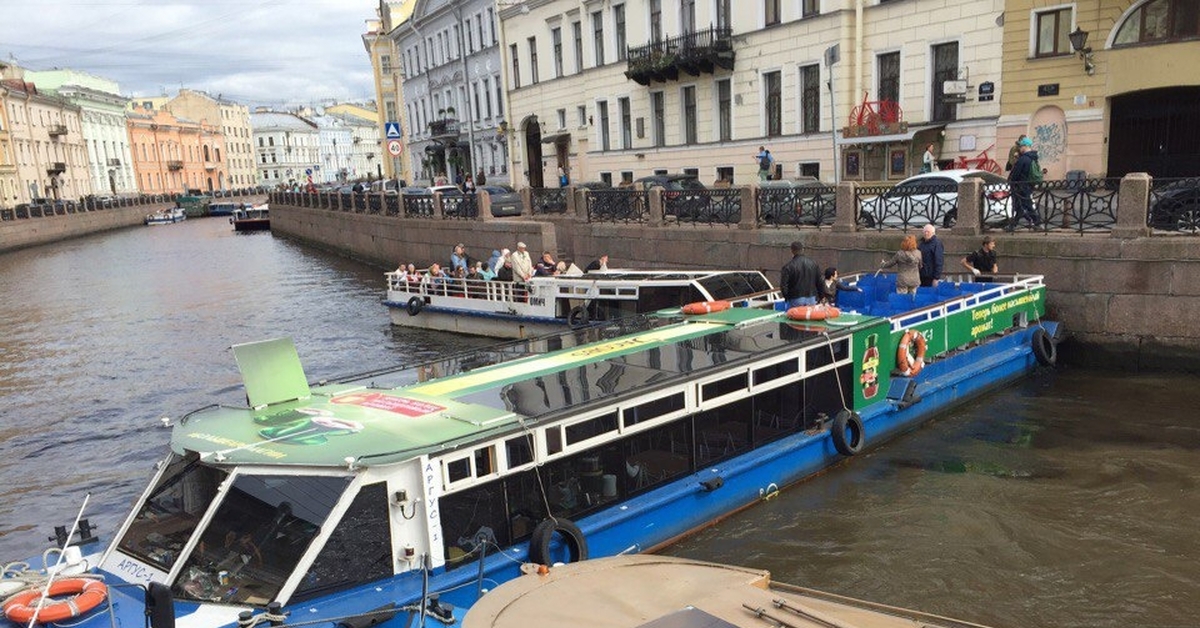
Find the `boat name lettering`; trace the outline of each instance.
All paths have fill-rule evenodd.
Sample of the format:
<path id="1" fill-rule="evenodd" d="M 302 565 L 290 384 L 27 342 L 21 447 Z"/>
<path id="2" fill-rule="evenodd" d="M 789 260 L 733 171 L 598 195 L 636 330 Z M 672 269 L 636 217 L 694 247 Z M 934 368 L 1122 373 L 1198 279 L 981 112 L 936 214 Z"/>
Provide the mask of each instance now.
<path id="1" fill-rule="evenodd" d="M 977 337 L 990 332 L 994 326 L 994 319 L 988 319 L 986 322 L 972 327 L 970 333 L 972 337 Z"/>
<path id="2" fill-rule="evenodd" d="M 980 307 L 972 312 L 972 321 L 978 321 L 983 320 L 991 316 L 999 314 L 1016 307 L 1037 301 L 1037 295 L 1031 292 L 1003 302 L 993 304 L 989 307 Z"/>
<path id="3" fill-rule="evenodd" d="M 424 473 L 424 482 L 426 493 L 426 506 L 427 517 L 430 523 L 429 527 L 431 544 L 436 547 L 442 543 L 440 520 L 438 509 L 438 466 L 430 460 L 425 462 Z"/>
<path id="4" fill-rule="evenodd" d="M 642 338 L 635 337 L 628 339 L 596 345 L 572 352 L 570 355 L 577 357 L 587 357 L 620 350 L 642 344 L 645 342 Z"/>
<path id="5" fill-rule="evenodd" d="M 239 449 L 244 449 L 271 459 L 282 459 L 287 457 L 286 453 L 257 445 L 254 445 L 230 438 L 202 432 L 194 432 L 187 435 L 188 437 L 206 441 Z"/>
<path id="6" fill-rule="evenodd" d="M 544 306 L 546 301 L 544 297 L 531 297 L 529 300 L 530 305 L 535 306 Z"/>
<path id="7" fill-rule="evenodd" d="M 116 566 L 117 570 L 127 576 L 129 581 L 137 581 L 148 582 L 152 580 L 153 575 L 153 571 L 136 561 L 129 559 L 122 559 Z"/>
<path id="8" fill-rule="evenodd" d="M 409 398 L 388 396 L 381 393 L 352 393 L 332 398 L 330 402 L 336 404 L 346 404 L 386 411 L 411 417 L 423 416 L 444 410 L 446 407 Z"/>

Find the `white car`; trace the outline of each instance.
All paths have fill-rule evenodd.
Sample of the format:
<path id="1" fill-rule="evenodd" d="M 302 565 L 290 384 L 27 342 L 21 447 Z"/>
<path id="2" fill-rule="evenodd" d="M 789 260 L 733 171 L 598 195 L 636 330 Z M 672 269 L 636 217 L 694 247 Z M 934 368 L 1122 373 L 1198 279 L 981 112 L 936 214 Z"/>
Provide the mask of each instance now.
<path id="1" fill-rule="evenodd" d="M 957 169 L 920 174 L 907 178 L 881 195 L 861 200 L 859 222 L 868 229 L 882 226 L 894 228 L 922 227 L 928 223 L 950 228 L 957 219 L 958 184 L 967 179 L 980 179 L 984 186 L 984 202 L 983 223 L 997 227 L 1004 225 L 1015 216 L 1007 179 L 983 170 Z"/>

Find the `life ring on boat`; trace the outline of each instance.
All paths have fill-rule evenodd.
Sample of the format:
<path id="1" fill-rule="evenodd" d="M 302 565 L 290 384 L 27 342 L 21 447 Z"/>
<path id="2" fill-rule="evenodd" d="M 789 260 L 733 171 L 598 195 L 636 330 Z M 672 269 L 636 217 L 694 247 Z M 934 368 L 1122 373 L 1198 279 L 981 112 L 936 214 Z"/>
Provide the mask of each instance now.
<path id="1" fill-rule="evenodd" d="M 1051 366 L 1055 364 L 1057 356 L 1057 347 L 1053 339 L 1047 331 L 1043 327 L 1038 327 L 1034 332 L 1031 341 L 1033 353 L 1038 363 L 1044 366 Z"/>
<path id="2" fill-rule="evenodd" d="M 31 587 L 9 598 L 3 607 L 4 615 L 11 621 L 21 624 L 29 624 L 36 612 L 38 622 L 43 624 L 59 622 L 86 614 L 99 606 L 107 597 L 107 586 L 101 581 L 92 579 L 76 578 L 59 580 L 52 583 L 47 593 L 47 600 L 38 611 L 37 603 L 43 592 L 40 586 Z M 61 600 L 51 600 L 61 596 L 71 596 Z"/>
<path id="3" fill-rule="evenodd" d="M 529 558 L 530 562 L 550 566 L 553 562 L 550 553 L 550 545 L 555 532 L 561 533 L 569 552 L 571 563 L 587 560 L 588 556 L 588 546 L 582 530 L 573 522 L 567 519 L 550 517 L 538 524 L 533 530 L 530 541 Z"/>
<path id="4" fill-rule="evenodd" d="M 820 305 L 813 305 L 811 306 L 803 305 L 790 308 L 787 310 L 786 315 L 789 319 L 798 321 L 819 320 L 831 319 L 840 316 L 840 311 L 835 307 Z"/>
<path id="5" fill-rule="evenodd" d="M 420 297 L 414 296 L 409 299 L 406 306 L 407 311 L 410 316 L 415 316 L 420 313 L 424 305 L 424 301 Z"/>
<path id="6" fill-rule="evenodd" d="M 858 413 L 843 408 L 835 417 L 831 433 L 833 442 L 838 452 L 847 456 L 852 456 L 861 451 L 865 440 L 863 423 Z"/>
<path id="7" fill-rule="evenodd" d="M 573 329 L 578 329 L 587 326 L 589 322 L 588 310 L 582 306 L 574 306 L 569 312 L 567 316 L 568 325 Z"/>
<path id="8" fill-rule="evenodd" d="M 690 315 L 705 314 L 724 311 L 731 308 L 732 304 L 728 301 L 712 301 L 696 302 L 685 305 L 682 309 L 683 313 Z"/>
<path id="9" fill-rule="evenodd" d="M 909 329 L 902 337 L 897 350 L 897 368 L 905 376 L 914 377 L 921 372 L 924 366 L 924 360 L 927 349 L 927 342 L 924 336 L 917 330 Z M 910 348 L 915 344 L 915 355 L 910 353 Z"/>

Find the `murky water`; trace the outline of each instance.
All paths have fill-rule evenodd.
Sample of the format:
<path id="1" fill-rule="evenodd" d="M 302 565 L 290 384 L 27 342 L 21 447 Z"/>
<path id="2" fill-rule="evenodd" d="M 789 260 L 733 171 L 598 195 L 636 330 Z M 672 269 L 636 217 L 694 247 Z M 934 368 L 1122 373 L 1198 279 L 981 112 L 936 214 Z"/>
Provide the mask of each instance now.
<path id="1" fill-rule="evenodd" d="M 1200 404 L 1198 378 L 1177 375 L 1135 376 L 1060 368 L 998 391 L 722 522 L 670 549 L 671 554 L 767 568 L 784 581 L 1004 627 L 1195 626 L 1200 612 L 1200 537 L 1194 528 L 1200 506 L 1200 428 L 1192 418 Z M 228 349 L 231 344 L 280 336 L 294 337 L 309 380 L 356 372 L 487 343 L 483 340 L 390 328 L 382 300 L 382 271 L 265 234 L 235 234 L 222 219 L 201 219 L 170 226 L 131 229 L 0 256 L 0 564 L 40 552 L 55 525 L 69 524 L 86 493 L 92 495 L 87 514 L 107 540 L 131 501 L 143 488 L 170 435 L 157 421 L 215 401 L 240 402 L 242 381 Z"/>

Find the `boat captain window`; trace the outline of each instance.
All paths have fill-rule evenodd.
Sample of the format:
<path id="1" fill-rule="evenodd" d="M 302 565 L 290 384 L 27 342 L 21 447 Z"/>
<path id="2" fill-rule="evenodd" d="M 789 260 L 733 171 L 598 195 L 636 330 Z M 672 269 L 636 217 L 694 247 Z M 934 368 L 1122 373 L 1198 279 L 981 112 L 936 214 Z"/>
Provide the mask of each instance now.
<path id="1" fill-rule="evenodd" d="M 196 453 L 186 456 L 173 456 L 154 487 L 131 523 L 119 546 L 119 550 L 168 572 L 190 539 L 197 525 L 216 495 L 220 485 L 227 475 L 223 470 L 201 464 Z"/>

